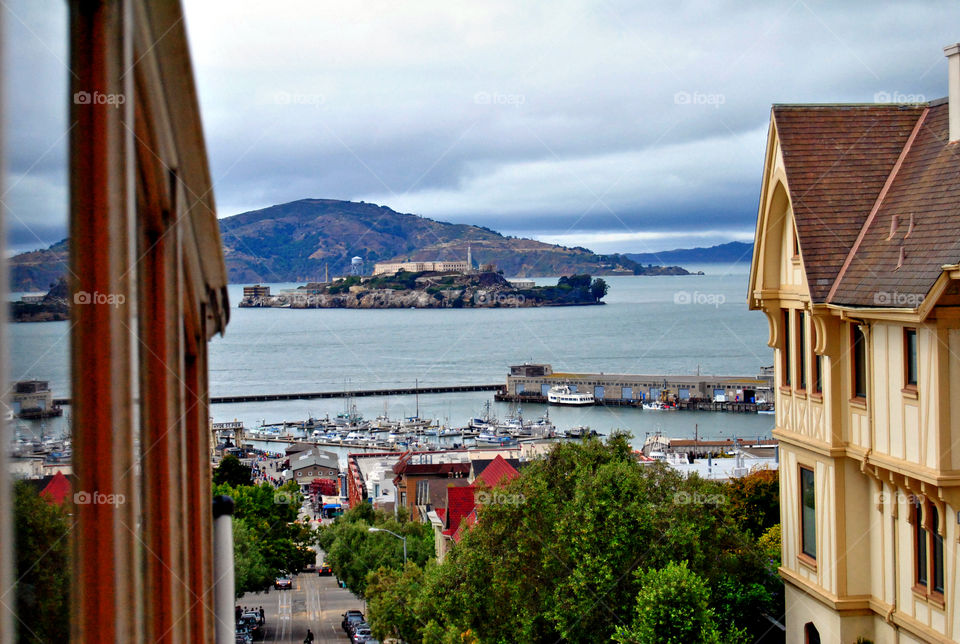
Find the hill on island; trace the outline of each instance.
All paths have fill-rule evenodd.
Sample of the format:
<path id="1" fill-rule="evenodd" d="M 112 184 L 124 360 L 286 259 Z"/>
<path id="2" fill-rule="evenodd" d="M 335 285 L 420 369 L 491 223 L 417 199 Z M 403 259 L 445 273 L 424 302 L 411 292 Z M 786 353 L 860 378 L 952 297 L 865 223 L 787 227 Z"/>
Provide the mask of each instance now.
<path id="1" fill-rule="evenodd" d="M 684 274 L 681 268 L 645 267 L 621 255 L 598 255 L 582 247 L 569 248 L 528 239 L 508 237 L 486 227 L 442 222 L 411 214 L 399 213 L 387 207 L 368 203 L 320 199 L 305 199 L 221 219 L 220 225 L 230 282 L 268 282 L 321 280 L 327 268 L 331 276 L 349 273 L 351 257 L 361 257 L 367 273 L 372 272 L 373 263 L 392 260 L 447 261 L 465 260 L 469 246 L 475 265 L 493 263 L 508 276 L 538 276 L 584 274 Z"/>
<path id="2" fill-rule="evenodd" d="M 360 256 L 366 273 L 372 272 L 374 263 L 388 260 L 445 261 L 464 260 L 470 246 L 474 265 L 493 263 L 508 277 L 547 276 L 582 274 L 603 275 L 634 275 L 687 274 L 681 267 L 640 264 L 623 255 L 598 255 L 583 247 L 569 248 L 528 239 L 509 237 L 485 227 L 443 222 L 411 214 L 399 213 L 387 207 L 369 203 L 322 199 L 304 199 L 223 218 L 219 221 L 226 265 L 230 283 L 320 281 L 328 271 L 331 277 L 349 273 L 351 257 Z M 67 272 L 68 244 L 66 239 L 46 249 L 19 254 L 10 260 L 12 291 L 45 291 Z"/>
<path id="3" fill-rule="evenodd" d="M 736 263 L 740 262 L 749 263 L 752 257 L 753 243 L 735 241 L 705 248 L 674 249 L 651 253 L 633 254 L 625 254 L 630 260 L 643 264 L 681 263 L 685 264 L 702 263 Z"/>

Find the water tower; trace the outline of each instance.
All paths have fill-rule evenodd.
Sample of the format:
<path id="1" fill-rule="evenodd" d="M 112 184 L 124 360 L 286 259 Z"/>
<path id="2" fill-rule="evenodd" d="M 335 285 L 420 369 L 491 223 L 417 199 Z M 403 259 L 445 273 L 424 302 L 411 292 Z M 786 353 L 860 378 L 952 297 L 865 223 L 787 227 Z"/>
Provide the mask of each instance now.
<path id="1" fill-rule="evenodd" d="M 359 276 L 363 275 L 363 260 L 360 256 L 355 256 L 351 259 L 350 272 L 351 276 Z"/>

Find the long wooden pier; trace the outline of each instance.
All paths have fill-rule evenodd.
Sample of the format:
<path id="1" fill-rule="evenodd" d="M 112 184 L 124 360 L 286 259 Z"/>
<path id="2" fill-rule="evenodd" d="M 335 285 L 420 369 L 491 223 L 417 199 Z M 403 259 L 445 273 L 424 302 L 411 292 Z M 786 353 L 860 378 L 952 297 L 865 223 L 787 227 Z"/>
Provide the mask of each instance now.
<path id="1" fill-rule="evenodd" d="M 243 394 L 224 396 L 214 396 L 210 398 L 210 404 L 217 404 L 314 399 L 323 399 L 353 397 L 369 397 L 384 396 L 473 392 L 490 391 L 498 391 L 504 389 L 504 384 L 476 384 L 470 385 L 399 387 L 379 389 L 346 390 L 336 391 L 280 393 L 252 394 Z M 61 398 L 53 400 L 56 405 L 70 405 L 70 398 Z"/>

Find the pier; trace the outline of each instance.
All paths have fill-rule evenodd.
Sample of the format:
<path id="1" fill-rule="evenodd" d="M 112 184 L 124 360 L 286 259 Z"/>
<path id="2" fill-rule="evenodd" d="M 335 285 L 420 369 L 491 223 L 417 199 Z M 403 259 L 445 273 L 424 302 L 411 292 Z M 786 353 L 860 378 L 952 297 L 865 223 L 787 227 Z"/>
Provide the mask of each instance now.
<path id="1" fill-rule="evenodd" d="M 213 396 L 209 399 L 211 404 L 243 403 L 253 402 L 318 399 L 407 395 L 498 391 L 504 388 L 504 384 L 469 384 L 467 385 L 453 385 L 402 387 L 379 389 L 346 390 L 336 391 L 252 394 L 241 394 L 225 396 Z M 58 405 L 70 405 L 70 398 L 60 398 L 53 401 Z"/>

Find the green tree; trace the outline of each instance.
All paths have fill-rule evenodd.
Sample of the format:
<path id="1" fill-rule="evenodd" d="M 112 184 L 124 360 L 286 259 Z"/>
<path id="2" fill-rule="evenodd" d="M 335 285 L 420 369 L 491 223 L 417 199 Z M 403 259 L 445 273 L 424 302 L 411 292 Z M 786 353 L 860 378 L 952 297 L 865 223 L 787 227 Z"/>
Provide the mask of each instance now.
<path id="1" fill-rule="evenodd" d="M 252 467 L 243 464 L 236 456 L 231 454 L 224 457 L 221 461 L 218 467 L 213 470 L 213 482 L 215 485 L 224 484 L 234 487 L 251 485 L 252 481 Z"/>
<path id="2" fill-rule="evenodd" d="M 739 525 L 756 539 L 767 530 L 780 522 L 779 485 L 779 478 L 776 470 L 759 470 L 742 477 L 733 479 L 729 484 L 729 495 L 730 512 Z"/>
<path id="3" fill-rule="evenodd" d="M 671 562 L 661 569 L 651 569 L 637 573 L 640 588 L 637 594 L 634 618 L 629 627 L 617 626 L 614 638 L 617 642 L 633 644 L 662 644 L 719 643 L 720 637 L 713 611 L 709 608 L 710 589 L 700 577 L 688 568 L 686 562 Z"/>
<path id="4" fill-rule="evenodd" d="M 277 490 L 270 484 L 231 486 L 224 484 L 214 485 L 213 495 L 226 495 L 232 497 L 235 503 L 234 519 L 244 523 L 244 527 L 255 537 L 255 545 L 270 572 L 268 578 L 283 573 L 296 573 L 315 561 L 316 556 L 311 547 L 317 543 L 317 532 L 308 525 L 297 521 L 298 510 L 303 499 L 296 482 L 289 482 Z"/>
<path id="5" fill-rule="evenodd" d="M 374 635 L 381 641 L 391 638 L 407 641 L 416 641 L 420 636 L 421 624 L 418 619 L 416 603 L 422 589 L 423 581 L 423 570 L 414 563 L 409 563 L 402 569 L 381 567 L 374 571 L 368 573 L 366 580 L 366 593 L 369 597 L 367 605 L 368 611 L 367 616 L 371 624 Z"/>
<path id="6" fill-rule="evenodd" d="M 369 527 L 382 528 L 406 537 L 408 561 L 423 567 L 434 554 L 433 529 L 427 524 L 409 521 L 404 510 L 399 511 L 397 518 L 375 510 L 367 503 L 362 503 L 346 512 L 333 523 L 320 529 L 319 541 L 334 572 L 355 594 L 365 596 L 368 573 L 381 568 L 399 570 L 403 569 L 403 542 L 387 533 L 370 533 Z"/>
<path id="7" fill-rule="evenodd" d="M 237 598 L 248 592 L 257 592 L 269 587 L 273 580 L 275 572 L 269 567 L 260 549 L 261 537 L 248 527 L 246 521 L 242 519 L 233 519 L 234 562 L 235 592 Z"/>
<path id="8" fill-rule="evenodd" d="M 590 293 L 594 300 L 598 302 L 608 294 L 609 287 L 605 280 L 601 278 L 595 278 L 590 286 Z"/>
<path id="9" fill-rule="evenodd" d="M 19 480 L 15 486 L 15 505 L 14 509 L 16 569 L 17 580 L 15 588 L 17 641 L 27 643 L 67 642 L 69 638 L 70 539 L 68 535 L 71 527 L 67 510 L 42 497 L 30 484 Z"/>

